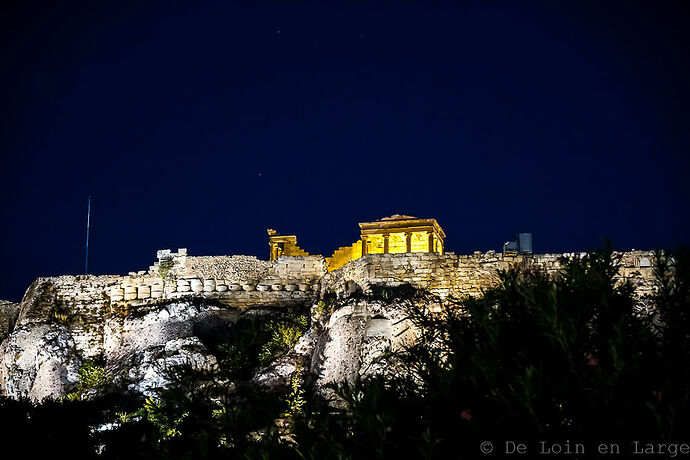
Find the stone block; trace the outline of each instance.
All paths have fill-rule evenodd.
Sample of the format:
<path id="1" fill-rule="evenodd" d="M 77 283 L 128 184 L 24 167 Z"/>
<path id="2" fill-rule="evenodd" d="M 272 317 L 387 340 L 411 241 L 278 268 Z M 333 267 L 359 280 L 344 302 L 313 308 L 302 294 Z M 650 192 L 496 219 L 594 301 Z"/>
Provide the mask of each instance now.
<path id="1" fill-rule="evenodd" d="M 194 293 L 198 293 L 202 292 L 203 288 L 203 284 L 201 280 L 199 279 L 191 279 L 189 284 L 191 289 Z"/>
<path id="2" fill-rule="evenodd" d="M 137 298 L 140 299 L 146 299 L 151 297 L 151 290 L 150 286 L 146 285 L 142 286 L 137 287 Z"/>
<path id="3" fill-rule="evenodd" d="M 203 291 L 206 292 L 211 292 L 215 291 L 216 287 L 216 285 L 215 280 L 209 279 L 203 281 Z"/>
<path id="4" fill-rule="evenodd" d="M 113 302 L 118 302 L 124 300 L 124 294 L 125 296 L 124 289 L 122 288 L 113 288 L 110 292 L 110 300 Z"/>
<path id="5" fill-rule="evenodd" d="M 124 300 L 133 300 L 137 298 L 137 290 L 136 286 L 130 285 L 124 287 Z"/>
<path id="6" fill-rule="evenodd" d="M 177 292 L 187 292 L 191 291 L 191 289 L 189 281 L 180 279 L 182 280 L 177 280 Z"/>

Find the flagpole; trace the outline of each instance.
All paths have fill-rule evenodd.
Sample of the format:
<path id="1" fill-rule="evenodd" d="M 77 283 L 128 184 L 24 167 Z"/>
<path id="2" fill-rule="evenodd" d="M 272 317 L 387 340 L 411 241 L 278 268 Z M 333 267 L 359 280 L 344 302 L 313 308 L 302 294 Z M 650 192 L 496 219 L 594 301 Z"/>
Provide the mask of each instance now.
<path id="1" fill-rule="evenodd" d="M 88 274 L 88 255 L 89 239 L 90 219 L 91 197 L 89 195 L 88 202 L 87 221 L 86 238 L 85 261 L 85 274 Z"/>

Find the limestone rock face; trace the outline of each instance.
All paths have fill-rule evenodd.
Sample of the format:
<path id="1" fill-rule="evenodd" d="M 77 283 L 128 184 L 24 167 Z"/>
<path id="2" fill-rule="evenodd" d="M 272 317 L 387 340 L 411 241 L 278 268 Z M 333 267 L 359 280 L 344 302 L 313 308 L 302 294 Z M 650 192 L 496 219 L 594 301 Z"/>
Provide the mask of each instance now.
<path id="1" fill-rule="evenodd" d="M 239 309 L 229 309 L 199 301 L 195 302 L 185 301 L 155 303 L 142 306 L 135 311 L 121 311 L 108 305 L 86 300 L 74 299 L 74 305 L 67 305 L 55 296 L 54 280 L 42 279 L 32 284 L 19 307 L 14 309 L 20 311 L 14 330 L 0 346 L 0 394 L 17 399 L 26 398 L 36 401 L 58 398 L 73 390 L 79 378 L 79 369 L 84 361 L 96 359 L 121 387 L 132 392 L 149 396 L 157 389 L 166 385 L 174 368 L 183 364 L 198 369 L 214 369 L 217 365 L 216 358 L 206 348 L 202 339 L 210 337 L 237 321 L 241 314 Z"/>
<path id="2" fill-rule="evenodd" d="M 0 342 L 2 342 L 12 331 L 16 322 L 19 312 L 19 308 L 20 304 L 4 300 L 0 300 Z"/>
<path id="3" fill-rule="evenodd" d="M 346 382 L 353 383 L 359 379 L 366 379 L 375 375 L 391 373 L 396 371 L 395 362 L 388 358 L 389 352 L 399 350 L 413 341 L 416 335 L 413 326 L 407 318 L 406 309 L 410 307 L 410 300 L 381 301 L 362 299 L 346 299 L 334 303 L 334 313 L 322 315 L 319 323 L 319 312 L 313 312 L 312 318 L 316 318 L 311 331 L 305 337 L 305 341 L 311 340 L 313 349 L 310 369 L 316 380 L 317 390 L 324 392 L 329 384 Z"/>
<path id="4" fill-rule="evenodd" d="M 156 389 L 164 388 L 170 383 L 171 373 L 179 366 L 186 365 L 198 370 L 214 370 L 217 366 L 216 358 L 210 353 L 197 337 L 178 338 L 169 340 L 162 346 L 149 346 L 140 353 L 136 354 L 133 362 L 127 374 L 128 390 L 148 396 L 154 395 Z"/>
<path id="5" fill-rule="evenodd" d="M 232 334 L 232 326 L 247 315 L 257 315 L 265 322 L 282 309 L 236 308 L 198 298 L 147 302 L 124 309 L 97 294 L 99 288 L 109 282 L 108 278 L 61 277 L 52 279 L 40 279 L 32 284 L 20 305 L 9 305 L 5 310 L 17 312 L 18 318 L 12 331 L 0 347 L 0 394 L 15 398 L 28 398 L 36 401 L 58 398 L 74 390 L 79 378 L 79 368 L 86 360 L 96 360 L 122 391 L 148 396 L 167 385 L 178 366 L 185 365 L 196 369 L 213 371 L 218 368 L 218 359 L 205 344 L 214 343 L 225 334 Z M 311 326 L 294 347 L 254 375 L 252 382 L 268 390 L 288 387 L 294 374 L 301 370 L 315 385 L 316 390 L 328 395 L 330 384 L 365 379 L 373 375 L 395 371 L 395 366 L 387 357 L 388 352 L 398 350 L 415 337 L 405 313 L 411 301 L 398 299 L 374 300 L 369 289 L 366 294 L 357 286 L 340 291 L 341 297 L 330 302 L 328 306 L 323 302 L 304 304 L 305 309 L 311 308 Z M 78 295 L 65 295 L 66 287 L 79 284 Z"/>
<path id="6" fill-rule="evenodd" d="M 122 381 L 125 373 L 127 389 L 149 396 L 155 389 L 167 385 L 170 370 L 179 365 L 186 364 L 198 369 L 213 369 L 216 365 L 216 358 L 208 352 L 202 342 L 195 334 L 205 334 L 204 328 L 208 328 L 226 321 L 230 322 L 238 316 L 219 311 L 218 307 L 180 303 L 176 303 L 153 309 L 138 316 L 113 317 L 106 320 L 100 357 L 108 370 Z M 85 355 L 92 356 L 80 347 L 75 337 L 81 330 L 62 324 L 56 324 L 55 320 L 48 320 L 42 323 L 32 322 L 20 325 L 0 347 L 0 388 L 3 394 L 13 398 L 28 398 L 38 401 L 48 398 L 55 399 L 70 391 L 78 379 L 78 371 Z"/>
<path id="7" fill-rule="evenodd" d="M 266 389 L 271 390 L 288 387 L 291 378 L 297 371 L 299 366 L 302 362 L 302 358 L 293 351 L 277 359 L 265 368 L 258 371 L 252 380 L 256 384 Z"/>
<path id="8" fill-rule="evenodd" d="M 27 398 L 38 401 L 48 398 L 54 399 L 64 395 L 78 379 L 78 371 L 81 361 L 75 351 L 73 338 L 66 327 L 52 324 L 42 324 L 26 327 L 18 327 L 0 346 L 0 384 L 5 395 L 16 399 Z"/>
<path id="9" fill-rule="evenodd" d="M 213 370 L 217 365 L 216 358 L 206 348 L 199 336 L 213 334 L 213 327 L 223 327 L 233 323 L 239 318 L 239 312 L 223 310 L 218 307 L 188 302 L 177 302 L 143 309 L 136 315 L 108 318 L 104 329 L 103 344 L 104 359 L 109 367 L 118 370 L 118 383 L 122 383 L 131 391 L 149 396 L 169 383 L 171 373 L 178 366 L 187 365 L 199 370 Z"/>

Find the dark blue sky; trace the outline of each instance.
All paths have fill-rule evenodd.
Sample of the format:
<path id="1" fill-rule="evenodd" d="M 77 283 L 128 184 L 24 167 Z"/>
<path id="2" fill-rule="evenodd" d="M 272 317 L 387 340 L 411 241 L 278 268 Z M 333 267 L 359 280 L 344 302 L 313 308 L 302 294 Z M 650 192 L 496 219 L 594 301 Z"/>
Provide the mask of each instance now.
<path id="1" fill-rule="evenodd" d="M 190 254 L 250 254 L 268 258 L 266 227 L 298 235 L 298 243 L 309 252 L 326 254 L 357 239 L 358 223 L 396 213 L 437 218 L 447 233 L 446 248 L 461 253 L 498 248 L 518 231 L 533 231 L 536 252 L 569 251 L 596 247 L 606 235 L 621 249 L 667 247 L 688 240 L 688 174 L 690 170 L 690 23 L 682 2 L 450 2 L 303 2 L 33 2 L 3 4 L 0 16 L 0 209 L 1 241 L 0 298 L 18 300 L 35 276 L 82 273 L 87 196 L 93 195 L 90 266 L 93 273 L 120 273 L 147 268 L 159 248 L 189 247 Z"/>

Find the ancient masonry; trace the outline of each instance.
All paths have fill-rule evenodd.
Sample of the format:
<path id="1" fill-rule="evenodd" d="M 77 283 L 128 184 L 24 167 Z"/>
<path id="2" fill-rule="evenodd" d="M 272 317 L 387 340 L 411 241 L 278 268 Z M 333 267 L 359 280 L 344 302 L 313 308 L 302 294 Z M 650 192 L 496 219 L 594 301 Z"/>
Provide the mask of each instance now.
<path id="1" fill-rule="evenodd" d="M 351 245 L 341 247 L 325 260 L 328 271 L 332 271 L 340 268 L 349 262 L 368 254 L 433 253 L 443 254 L 443 241 L 445 234 L 435 219 L 422 219 L 410 216 L 397 214 L 372 222 L 360 223 L 361 232 L 360 239 Z M 310 255 L 297 245 L 297 239 L 295 235 L 280 236 L 275 229 L 268 229 L 270 252 L 270 260 L 275 260 L 281 256 L 289 256 Z"/>
<path id="2" fill-rule="evenodd" d="M 82 314 L 86 317 L 100 317 L 97 311 L 111 309 L 130 309 L 156 302 L 199 298 L 213 300 L 230 307 L 244 308 L 258 306 L 297 306 L 310 302 L 328 290 L 340 291 L 349 280 L 366 289 L 373 284 L 385 284 L 391 286 L 408 283 L 436 294 L 443 298 L 450 296 L 476 295 L 495 284 L 498 270 L 517 264 L 555 271 L 568 259 L 578 254 L 503 254 L 492 251 L 461 255 L 443 251 L 443 240 L 445 235 L 435 220 L 396 215 L 373 222 L 360 224 L 363 237 L 354 245 L 338 249 L 333 256 L 326 258 L 319 255 L 309 255 L 298 247 L 294 236 L 280 236 L 273 230 L 269 231 L 270 260 L 266 261 L 250 256 L 188 256 L 186 249 L 158 251 L 158 260 L 147 271 L 133 272 L 126 276 L 106 275 L 63 276 L 36 281 L 49 281 L 54 287 L 55 300 L 65 314 Z M 622 252 L 619 279 L 631 281 L 639 297 L 653 290 L 654 254 L 650 251 Z"/>
<path id="3" fill-rule="evenodd" d="M 137 391 L 146 391 L 165 381 L 161 369 L 184 356 L 215 364 L 215 356 L 206 355 L 194 329 L 237 320 L 247 308 L 249 316 L 270 314 L 269 308 L 311 307 L 329 291 L 339 296 L 361 289 L 366 293 L 383 292 L 375 287 L 391 287 L 407 283 L 445 298 L 477 295 L 497 282 L 497 271 L 518 264 L 554 272 L 576 254 L 530 254 L 530 244 L 504 245 L 504 251 L 458 255 L 444 250 L 444 232 L 435 220 L 396 215 L 373 222 L 362 223 L 359 241 L 336 250 L 330 257 L 310 255 L 298 247 L 296 235 L 281 236 L 274 230 L 269 231 L 269 261 L 249 256 L 188 256 L 186 249 L 158 251 L 157 261 L 147 270 L 122 275 L 86 275 L 39 278 L 29 287 L 21 304 L 0 302 L 0 394 L 38 399 L 61 396 L 77 379 L 81 360 L 103 357 L 118 372 L 126 367 Z M 310 369 L 325 369 L 318 382 L 352 381 L 362 371 L 359 361 L 373 363 L 376 347 L 385 342 L 362 342 L 356 335 L 389 337 L 394 348 L 412 335 L 395 307 L 384 317 L 375 317 L 386 302 L 374 302 L 365 307 L 358 303 L 341 305 L 329 318 L 324 340 L 311 337 L 325 347 L 315 354 Z M 654 289 L 654 253 L 647 251 L 622 252 L 618 280 L 632 282 L 641 309 L 648 305 L 643 296 Z M 289 383 L 289 373 L 275 376 Z M 287 372 L 283 365 L 271 369 Z"/>

